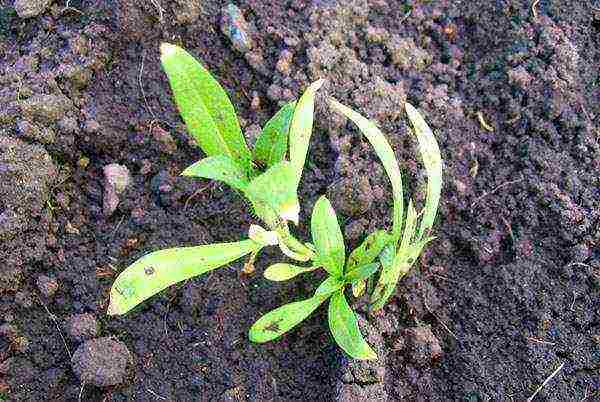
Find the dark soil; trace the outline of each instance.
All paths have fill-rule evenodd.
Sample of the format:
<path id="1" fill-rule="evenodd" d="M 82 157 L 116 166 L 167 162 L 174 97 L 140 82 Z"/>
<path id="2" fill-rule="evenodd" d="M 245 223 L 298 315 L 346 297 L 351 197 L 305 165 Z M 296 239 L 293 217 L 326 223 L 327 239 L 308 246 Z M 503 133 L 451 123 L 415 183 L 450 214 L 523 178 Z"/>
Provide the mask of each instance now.
<path id="1" fill-rule="evenodd" d="M 35 18 L 20 19 L 11 0 L 2 0 L 0 8 L 0 343 L 0 396 L 13 401 L 155 401 L 306 400 L 525 401 L 557 368 L 561 368 L 537 395 L 535 401 L 600 401 L 600 127 L 600 2 L 562 0 L 478 1 L 306 0 L 236 2 L 247 20 L 252 44 L 231 42 L 220 30 L 222 1 L 55 1 Z M 443 196 L 435 228 L 437 236 L 381 315 L 361 319 L 363 331 L 381 358 L 376 363 L 351 362 L 333 345 L 322 310 L 280 341 L 264 345 L 249 344 L 246 330 L 261 314 L 289 300 L 303 299 L 312 292 L 317 275 L 282 284 L 271 284 L 261 277 L 261 269 L 281 257 L 275 249 L 266 251 L 257 262 L 257 274 L 241 275 L 242 261 L 168 290 L 124 317 L 108 318 L 105 313 L 111 284 L 118 273 L 142 254 L 164 247 L 239 240 L 254 221 L 243 199 L 217 183 L 180 177 L 177 173 L 203 155 L 188 139 L 171 100 L 167 81 L 159 66 L 158 45 L 164 40 L 180 44 L 202 59 L 231 95 L 246 133 L 253 133 L 283 104 L 317 78 L 329 79 L 325 91 L 377 121 L 392 143 L 402 167 L 407 193 L 421 206 L 426 177 L 402 110 L 405 100 L 419 107 L 436 133 L 445 162 Z M 347 122 L 328 111 L 322 98 L 318 100 L 315 130 L 301 191 L 304 218 L 297 232 L 307 239 L 307 217 L 318 195 L 329 194 L 352 247 L 366 232 L 389 225 L 391 201 L 388 180 L 366 141 Z M 113 214 L 103 213 L 104 166 L 114 163 L 127 166 L 133 180 Z M 116 347 L 93 363 L 95 353 L 79 353 L 73 366 L 71 356 L 78 350 L 90 350 L 96 336 Z M 107 381 L 74 374 L 100 363 Z M 126 345 L 128 362 L 115 358 L 117 369 L 110 371 L 110 355 Z"/>

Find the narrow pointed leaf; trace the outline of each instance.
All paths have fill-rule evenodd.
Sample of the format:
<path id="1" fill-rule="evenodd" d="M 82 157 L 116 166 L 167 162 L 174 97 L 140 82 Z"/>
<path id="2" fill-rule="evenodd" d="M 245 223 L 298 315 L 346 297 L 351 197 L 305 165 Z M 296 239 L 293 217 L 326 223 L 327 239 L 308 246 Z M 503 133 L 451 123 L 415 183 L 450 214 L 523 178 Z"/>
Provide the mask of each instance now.
<path id="1" fill-rule="evenodd" d="M 251 164 L 251 155 L 241 131 L 232 103 L 222 87 L 196 59 L 182 48 L 168 43 L 163 43 L 160 48 L 162 66 L 168 77 L 176 104 L 189 132 L 196 140 L 207 156 L 226 155 L 233 159 L 241 169 L 248 172 L 252 169 Z"/>
<path id="2" fill-rule="evenodd" d="M 422 239 L 426 232 L 432 228 L 436 215 L 440 197 L 442 184 L 442 164 L 441 155 L 438 144 L 431 130 L 420 113 L 410 104 L 406 102 L 405 109 L 412 124 L 419 144 L 419 148 L 427 173 L 428 179 L 426 200 L 423 215 L 417 235 L 417 239 Z"/>
<path id="3" fill-rule="evenodd" d="M 311 220 L 311 233 L 319 261 L 325 269 L 331 275 L 338 278 L 342 277 L 345 258 L 345 249 L 343 237 L 335 212 L 327 198 L 322 195 L 317 201 L 314 207 Z"/>
<path id="4" fill-rule="evenodd" d="M 293 167 L 295 174 L 295 178 L 294 183 L 296 188 L 298 187 L 302 174 L 308 151 L 309 144 L 313 126 L 314 102 L 315 95 L 317 91 L 323 84 L 325 80 L 321 79 L 311 84 L 306 90 L 297 103 L 294 112 L 290 126 L 289 139 L 289 143 L 290 161 Z"/>
<path id="5" fill-rule="evenodd" d="M 408 248 L 415 235 L 416 229 L 416 225 L 417 213 L 413 205 L 412 200 L 410 200 L 408 207 L 406 221 L 402 238 L 400 248 L 400 250 L 404 250 Z"/>
<path id="6" fill-rule="evenodd" d="M 344 279 L 347 283 L 353 284 L 364 280 L 372 275 L 377 271 L 379 267 L 379 263 L 370 263 L 372 264 L 367 264 L 357 267 L 350 271 L 345 274 Z"/>
<path id="7" fill-rule="evenodd" d="M 367 236 L 363 242 L 355 249 L 351 253 L 346 262 L 345 272 L 351 271 L 359 266 L 371 263 L 377 258 L 387 243 L 390 242 L 391 237 L 385 230 L 379 230 Z"/>
<path id="8" fill-rule="evenodd" d="M 387 174 L 391 182 L 393 195 L 393 218 L 392 241 L 397 242 L 400 237 L 402 228 L 403 208 L 403 196 L 402 181 L 399 166 L 394 153 L 389 143 L 382 132 L 377 127 L 374 123 L 357 112 L 329 97 L 329 103 L 333 109 L 342 114 L 355 123 L 371 144 L 382 163 Z"/>
<path id="9" fill-rule="evenodd" d="M 126 313 L 142 302 L 170 286 L 174 284 L 205 273 L 234 261 L 245 255 L 259 250 L 262 246 L 251 240 L 245 240 L 233 243 L 225 243 L 188 247 L 166 249 L 150 253 L 139 259 L 119 274 L 113 285 L 110 294 L 109 315 L 120 315 Z"/>
<path id="10" fill-rule="evenodd" d="M 363 338 L 359 328 L 357 319 L 354 313 L 351 309 L 344 295 L 343 291 L 338 291 L 330 298 L 328 313 L 328 318 L 330 330 L 337 344 L 350 356 L 356 359 L 365 360 L 372 360 L 377 358 L 376 354 Z"/>
<path id="11" fill-rule="evenodd" d="M 205 158 L 193 164 L 180 173 L 184 176 L 199 177 L 221 181 L 236 189 L 243 191 L 248 187 L 249 181 L 245 172 L 230 157 L 223 155 L 219 155 Z"/>
<path id="12" fill-rule="evenodd" d="M 336 278 L 332 276 L 330 276 L 323 281 L 315 291 L 315 297 L 322 297 L 326 299 L 328 297 L 332 294 L 340 289 L 344 286 L 344 282 L 340 279 Z"/>
<path id="13" fill-rule="evenodd" d="M 294 182 L 294 172 L 293 168 L 289 162 L 285 161 L 278 163 L 251 181 L 245 192 L 245 194 L 252 203 L 258 216 L 270 225 L 275 224 L 268 221 L 273 219 L 271 216 L 273 212 L 280 218 L 285 221 L 290 220 L 297 224 L 299 217 L 299 203 Z"/>
<path id="14" fill-rule="evenodd" d="M 390 243 L 383 250 L 379 257 L 380 262 L 382 267 L 380 275 L 376 285 L 371 295 L 370 300 L 372 308 L 376 310 L 372 305 L 382 306 L 386 302 L 381 302 L 382 297 L 387 291 L 390 283 L 394 282 L 394 278 L 397 272 L 397 267 L 394 263 L 397 257 L 395 244 Z"/>
<path id="15" fill-rule="evenodd" d="M 269 266 L 264 272 L 264 277 L 269 280 L 274 281 L 286 281 L 295 277 L 300 274 L 313 271 L 318 268 L 317 266 L 303 267 L 291 264 L 283 263 L 279 263 Z"/>
<path id="16" fill-rule="evenodd" d="M 294 112 L 296 102 L 290 102 L 285 105 L 267 122 L 258 138 L 257 138 L 254 150 L 254 160 L 261 162 L 268 168 L 284 160 L 287 150 L 290 125 Z"/>
<path id="17" fill-rule="evenodd" d="M 290 303 L 282 306 L 266 314 L 253 324 L 249 331 L 249 340 L 256 343 L 264 343 L 276 339 L 293 328 L 309 316 L 325 300 L 316 296 L 306 300 Z"/>

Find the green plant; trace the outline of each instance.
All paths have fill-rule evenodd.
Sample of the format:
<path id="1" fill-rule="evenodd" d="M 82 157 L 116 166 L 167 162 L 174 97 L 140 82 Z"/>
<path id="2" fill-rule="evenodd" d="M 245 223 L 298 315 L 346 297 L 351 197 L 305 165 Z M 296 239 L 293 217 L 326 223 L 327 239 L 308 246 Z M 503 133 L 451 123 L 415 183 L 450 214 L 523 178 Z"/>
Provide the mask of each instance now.
<path id="1" fill-rule="evenodd" d="M 248 239 L 237 242 L 168 249 L 154 252 L 142 257 L 127 268 L 116 279 L 110 294 L 109 314 L 124 314 L 145 300 L 169 286 L 220 267 L 250 253 L 250 266 L 259 252 L 265 245 L 278 245 L 287 256 L 299 261 L 311 260 L 314 253 L 312 249 L 295 238 L 289 231 L 288 220 L 298 224 L 300 210 L 297 193 L 312 130 L 315 93 L 323 83 L 321 79 L 310 86 L 298 101 L 286 104 L 267 122 L 257 140 L 253 152 L 249 149 L 243 136 L 232 103 L 221 86 L 197 60 L 183 49 L 164 42 L 161 46 L 161 62 L 168 77 L 176 104 L 189 132 L 207 156 L 184 170 L 182 175 L 222 181 L 243 195 L 248 201 L 257 217 L 269 227 L 269 231 L 256 226 L 251 227 Z M 289 161 L 285 160 L 289 141 Z"/>
<path id="2" fill-rule="evenodd" d="M 358 328 L 357 320 L 345 298 L 345 286 L 351 286 L 354 297 L 361 297 L 365 292 L 367 281 L 373 277 L 381 266 L 377 282 L 370 295 L 371 310 L 378 310 L 389 300 L 400 278 L 408 272 L 427 243 L 433 239 L 429 234 L 435 218 L 441 190 L 441 157 L 438 145 L 430 129 L 418 111 L 407 102 L 406 110 L 413 127 L 428 176 L 426 203 L 421 214 L 417 213 L 412 201 L 408 205 L 408 209 L 404 218 L 402 181 L 399 167 L 393 151 L 385 137 L 375 124 L 356 112 L 329 97 L 329 103 L 332 108 L 354 122 L 372 145 L 391 181 L 393 196 L 393 224 L 390 232 L 379 230 L 371 234 L 345 259 L 344 241 L 334 212 L 326 198 L 320 198 L 313 210 L 311 228 L 315 251 L 312 266 L 305 267 L 279 263 L 267 268 L 264 273 L 265 278 L 276 281 L 287 280 L 299 274 L 322 268 L 326 270 L 329 276 L 317 289 L 313 297 L 306 300 L 283 305 L 260 318 L 251 328 L 249 334 L 250 340 L 256 342 L 266 342 L 277 338 L 298 324 L 329 298 L 328 320 L 331 333 L 338 344 L 348 355 L 358 359 L 372 359 L 377 357 L 374 352 L 364 340 Z M 422 214 L 421 223 L 417 225 L 418 217 Z"/>
<path id="3" fill-rule="evenodd" d="M 123 314 L 167 287 L 179 282 L 210 271 L 250 254 L 248 265 L 252 265 L 257 255 L 264 247 L 277 245 L 285 255 L 299 262 L 309 262 L 308 267 L 279 262 L 265 269 L 264 276 L 271 281 L 289 280 L 300 274 L 320 269 L 326 270 L 327 278 L 318 286 L 312 298 L 283 305 L 260 318 L 249 330 L 249 340 L 259 343 L 274 340 L 300 323 L 328 299 L 328 322 L 333 338 L 346 353 L 357 359 L 373 359 L 377 356 L 361 335 L 357 319 L 346 298 L 345 289 L 350 286 L 355 297 L 360 297 L 368 290 L 371 310 L 380 309 L 389 300 L 400 278 L 408 272 L 427 243 L 434 239 L 430 235 L 440 197 L 442 160 L 437 143 L 430 129 L 418 111 L 407 103 L 406 110 L 414 129 L 428 177 L 427 194 L 424 209 L 418 214 L 411 199 L 405 215 L 401 174 L 394 152 L 383 134 L 372 121 L 329 97 L 329 103 L 332 108 L 354 122 L 374 148 L 391 182 L 393 195 L 393 222 L 391 230 L 378 230 L 368 235 L 360 245 L 347 255 L 343 237 L 335 212 L 326 197 L 319 198 L 313 209 L 311 220 L 311 233 L 313 244 L 300 242 L 289 232 L 288 221 L 298 224 L 299 206 L 297 191 L 305 162 L 312 130 L 315 92 L 322 86 L 323 80 L 313 82 L 298 101 L 287 104 L 265 125 L 252 151 L 247 147 L 231 102 L 219 84 L 202 65 L 182 49 L 165 43 L 161 47 L 161 60 L 168 77 L 178 109 L 191 134 L 208 157 L 186 168 L 181 175 L 220 180 L 247 198 L 255 213 L 267 226 L 269 230 L 251 224 L 247 239 L 236 242 L 167 249 L 154 252 L 139 259 L 122 272 L 112 286 L 108 314 Z"/>

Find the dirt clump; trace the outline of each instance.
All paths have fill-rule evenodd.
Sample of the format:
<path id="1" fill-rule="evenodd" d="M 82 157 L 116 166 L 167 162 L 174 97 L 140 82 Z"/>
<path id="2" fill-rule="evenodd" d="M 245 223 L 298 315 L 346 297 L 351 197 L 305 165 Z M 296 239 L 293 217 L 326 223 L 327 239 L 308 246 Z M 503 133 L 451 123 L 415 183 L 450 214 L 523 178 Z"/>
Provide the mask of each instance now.
<path id="1" fill-rule="evenodd" d="M 73 370 L 83 384 L 88 384 L 100 387 L 112 386 L 120 384 L 126 379 L 128 368 L 131 362 L 131 356 L 126 346 L 121 342 L 111 338 L 99 338 L 84 342 L 74 353 L 72 359 Z"/>

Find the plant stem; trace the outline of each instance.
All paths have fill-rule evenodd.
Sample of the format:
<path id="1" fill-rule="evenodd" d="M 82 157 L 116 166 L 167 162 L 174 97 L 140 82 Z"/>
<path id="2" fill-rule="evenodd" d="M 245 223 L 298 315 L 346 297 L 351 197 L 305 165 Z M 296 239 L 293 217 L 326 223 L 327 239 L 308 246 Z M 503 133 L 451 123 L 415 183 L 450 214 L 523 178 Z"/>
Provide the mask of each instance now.
<path id="1" fill-rule="evenodd" d="M 295 238 L 290 232 L 288 227 L 286 225 L 282 226 L 279 226 L 276 230 L 279 235 L 282 242 L 291 250 L 303 256 L 308 260 L 314 260 L 315 256 L 315 252 Z"/>

